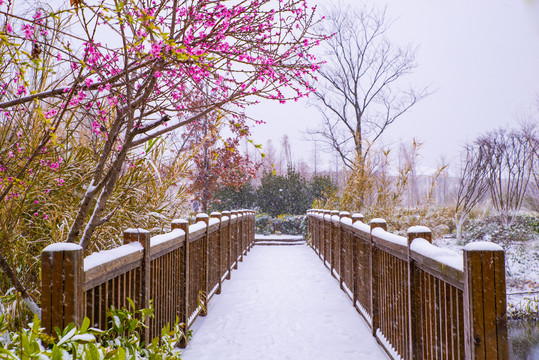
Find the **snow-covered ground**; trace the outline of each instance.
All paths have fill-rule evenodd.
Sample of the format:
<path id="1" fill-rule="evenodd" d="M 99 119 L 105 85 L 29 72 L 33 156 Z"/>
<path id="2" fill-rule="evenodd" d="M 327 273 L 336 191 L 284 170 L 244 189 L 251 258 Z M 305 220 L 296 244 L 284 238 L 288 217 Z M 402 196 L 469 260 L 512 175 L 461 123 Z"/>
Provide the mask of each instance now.
<path id="1" fill-rule="evenodd" d="M 505 260 L 506 264 L 507 303 L 509 316 L 521 316 L 525 313 L 533 313 L 537 314 L 539 311 L 539 238 L 527 241 L 517 242 L 502 245 L 506 252 Z M 455 238 L 451 237 L 435 241 L 435 244 L 441 247 L 448 247 L 462 253 L 462 246 L 458 245 Z"/>
<path id="2" fill-rule="evenodd" d="M 333 359 L 340 360 L 354 359 L 373 360 L 388 359 L 364 321 L 352 306 L 345 294 L 340 290 L 339 285 L 312 250 L 306 246 L 255 246 L 239 265 L 239 269 L 232 272 L 232 279 L 223 283 L 222 294 L 214 296 L 210 302 L 207 317 L 197 319 L 193 327 L 193 338 L 186 350 L 182 351 L 182 360 L 261 360 L 265 359 L 278 360 L 292 359 L 297 360 Z"/>

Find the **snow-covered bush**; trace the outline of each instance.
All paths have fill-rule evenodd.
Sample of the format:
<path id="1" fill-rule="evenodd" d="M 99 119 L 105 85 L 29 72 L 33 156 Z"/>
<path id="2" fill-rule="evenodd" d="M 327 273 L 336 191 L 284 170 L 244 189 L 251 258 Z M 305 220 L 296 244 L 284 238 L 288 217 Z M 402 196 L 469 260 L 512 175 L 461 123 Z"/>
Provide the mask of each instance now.
<path id="1" fill-rule="evenodd" d="M 468 223 L 464 230 L 463 239 L 465 243 L 473 241 L 485 240 L 505 244 L 517 241 L 526 241 L 539 236 L 539 217 L 530 215 L 516 215 L 511 223 L 506 226 L 498 216 L 488 217 L 484 219 L 477 219 Z"/>
<path id="2" fill-rule="evenodd" d="M 256 215 L 255 226 L 255 233 L 267 235 L 276 233 L 292 235 L 299 235 L 303 234 L 306 225 L 304 224 L 302 229 L 302 223 L 305 217 L 306 216 L 300 215 L 280 215 L 274 218 L 266 214 Z"/>

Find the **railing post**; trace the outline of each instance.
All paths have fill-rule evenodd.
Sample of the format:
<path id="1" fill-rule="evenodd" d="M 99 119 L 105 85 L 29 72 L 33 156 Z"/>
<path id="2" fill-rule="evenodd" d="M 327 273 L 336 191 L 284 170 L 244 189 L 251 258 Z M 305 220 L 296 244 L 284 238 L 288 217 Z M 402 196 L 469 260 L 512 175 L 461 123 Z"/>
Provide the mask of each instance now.
<path id="1" fill-rule="evenodd" d="M 57 243 L 47 246 L 41 253 L 42 270 L 41 289 L 42 321 L 42 325 L 48 335 L 55 335 L 53 328 L 56 326 L 62 329 L 72 322 L 76 325 L 80 325 L 84 316 L 83 301 L 83 248 L 77 244 L 67 243 Z"/>
<path id="2" fill-rule="evenodd" d="M 240 256 L 238 261 L 243 262 L 244 252 L 245 232 L 244 215 L 244 211 L 240 210 L 238 211 L 239 237 L 238 235 L 239 250 Z"/>
<path id="3" fill-rule="evenodd" d="M 216 291 L 216 294 L 221 294 L 222 279 L 221 273 L 222 263 L 222 259 L 221 252 L 223 233 L 221 221 L 222 217 L 222 214 L 218 212 L 214 212 L 210 215 L 212 219 L 213 218 L 220 220 L 219 221 L 219 226 L 218 230 L 219 238 L 217 246 L 217 269 L 218 283 L 218 287 Z"/>
<path id="4" fill-rule="evenodd" d="M 464 261 L 464 321 L 465 359 L 508 359 L 508 351 L 505 274 L 505 262 L 503 249 L 498 245 L 488 242 L 473 242 L 465 246 L 463 251 Z"/>
<path id="5" fill-rule="evenodd" d="M 228 270 L 228 272 L 226 278 L 228 280 L 230 280 L 231 276 L 231 271 L 232 257 L 231 250 L 232 252 L 231 239 L 231 212 L 229 211 L 223 211 L 221 216 L 229 218 L 228 219 L 228 224 L 225 231 L 225 236 L 226 258 L 226 266 Z"/>
<path id="6" fill-rule="evenodd" d="M 329 210 L 324 210 L 323 216 L 323 220 L 324 228 L 323 226 L 324 234 L 324 246 L 323 259 L 331 271 L 331 211 Z M 326 221 L 326 216 L 329 217 L 329 221 Z"/>
<path id="7" fill-rule="evenodd" d="M 202 261 L 203 267 L 202 272 L 203 282 L 203 305 L 199 315 L 203 317 L 207 315 L 208 304 L 209 290 L 209 272 L 210 268 L 209 259 L 209 216 L 204 213 L 200 213 L 196 215 L 196 222 L 204 222 L 206 226 L 206 231 L 202 247 Z"/>
<path id="8" fill-rule="evenodd" d="M 231 212 L 231 220 L 234 216 L 236 217 L 234 221 L 234 223 L 231 230 L 232 245 L 233 251 L 232 250 L 233 256 L 232 261 L 234 265 L 232 269 L 238 269 L 238 254 L 239 256 L 238 247 L 239 247 L 238 242 L 238 211 L 235 210 Z"/>
<path id="9" fill-rule="evenodd" d="M 179 219 L 172 220 L 171 230 L 180 229 L 184 231 L 184 235 L 183 256 L 178 260 L 183 263 L 178 267 L 182 270 L 180 288 L 180 297 L 179 301 L 180 307 L 180 320 L 184 325 L 184 334 L 187 335 L 188 331 L 189 317 L 189 292 L 190 276 L 189 267 L 190 269 L 189 260 L 189 229 L 188 231 L 189 224 L 187 220 Z M 184 336 L 180 340 L 178 347 L 184 349 L 187 345 L 187 336 Z"/>
<path id="10" fill-rule="evenodd" d="M 353 304 L 355 308 L 358 298 L 358 286 L 357 281 L 358 283 L 359 276 L 364 276 L 364 274 L 359 274 L 359 258 L 358 260 L 359 252 L 359 246 L 358 239 L 354 236 L 351 237 L 352 245 L 352 264 L 353 288 L 351 289 L 353 294 Z M 364 216 L 358 213 L 353 213 L 351 219 L 352 217 L 352 226 L 357 222 L 363 222 Z"/>
<path id="11" fill-rule="evenodd" d="M 409 341 L 408 343 L 409 359 L 419 360 L 423 360 L 421 329 L 421 312 L 420 303 L 421 299 L 416 298 L 419 292 L 419 280 L 414 260 L 411 258 L 410 247 L 414 239 L 419 238 L 426 239 L 430 244 L 432 241 L 432 234 L 429 228 L 417 226 L 413 226 L 407 230 L 408 244 L 408 325 Z"/>
<path id="12" fill-rule="evenodd" d="M 340 248 L 340 254 L 339 258 L 340 258 L 339 264 L 340 284 L 340 288 L 344 291 L 344 283 L 345 263 L 344 258 L 345 260 L 346 253 L 350 250 L 347 248 L 346 250 L 345 248 L 348 244 L 349 239 L 347 235 L 345 235 L 344 228 L 342 222 L 344 218 L 350 219 L 350 213 L 344 211 L 339 213 L 339 234 L 340 242 L 339 240 Z"/>
<path id="13" fill-rule="evenodd" d="M 370 221 L 371 235 L 371 252 L 370 250 L 371 258 L 371 298 L 372 320 L 372 335 L 376 337 L 376 332 L 380 325 L 380 321 L 379 314 L 380 311 L 379 306 L 379 295 L 378 286 L 379 282 L 378 263 L 378 257 L 376 245 L 373 238 L 372 234 L 372 230 L 376 228 L 382 228 L 383 230 L 387 230 L 387 224 L 385 220 L 375 218 Z"/>
<path id="14" fill-rule="evenodd" d="M 340 236 L 340 223 L 333 220 L 334 216 L 339 216 L 339 210 L 331 210 L 331 237 L 332 241 L 331 252 L 332 252 L 331 259 L 331 273 L 335 278 L 334 270 L 336 273 L 338 269 L 340 269 L 339 265 L 340 255 L 340 245 L 341 241 Z"/>
<path id="15" fill-rule="evenodd" d="M 254 245 L 255 243 L 255 233 L 256 219 L 256 215 L 255 211 L 251 211 L 251 222 L 250 226 L 251 232 L 251 250 Z"/>
<path id="16" fill-rule="evenodd" d="M 123 232 L 124 239 L 124 244 L 135 242 L 140 242 L 143 248 L 143 256 L 141 270 L 141 281 L 140 288 L 141 292 L 139 296 L 140 300 L 140 304 L 134 299 L 136 307 L 139 309 L 145 309 L 149 308 L 151 289 L 151 283 L 150 278 L 151 274 L 150 261 L 150 232 L 144 229 L 128 229 Z M 142 337 L 144 341 L 148 342 L 150 337 L 149 318 L 145 318 L 145 323 L 146 326 L 143 331 Z"/>

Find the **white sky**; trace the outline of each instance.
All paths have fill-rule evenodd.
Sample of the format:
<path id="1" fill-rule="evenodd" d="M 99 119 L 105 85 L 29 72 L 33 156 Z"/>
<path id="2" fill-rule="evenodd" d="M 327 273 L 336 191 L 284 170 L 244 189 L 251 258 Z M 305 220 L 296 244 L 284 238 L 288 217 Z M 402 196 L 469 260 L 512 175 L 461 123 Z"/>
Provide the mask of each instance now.
<path id="1" fill-rule="evenodd" d="M 397 44 L 406 45 L 410 43 L 419 47 L 417 58 L 418 67 L 409 79 L 419 87 L 430 84 L 435 93 L 417 105 L 390 128 L 383 140 L 386 145 L 395 145 L 395 152 L 400 141 L 410 143 L 413 137 L 424 142 L 421 164 L 425 167 L 434 168 L 439 164 L 442 156 L 455 167 L 462 144 L 495 127 L 517 124 L 519 116 L 536 112 L 539 95 L 539 0 L 508 0 L 444 1 L 410 0 L 405 2 L 393 0 L 380 0 L 375 3 L 381 6 L 387 2 L 388 18 L 396 20 L 390 31 L 390 37 Z M 249 110 L 248 114 L 267 121 L 267 125 L 253 129 L 254 140 L 264 145 L 270 138 L 278 149 L 282 135 L 287 134 L 291 140 L 294 157 L 313 163 L 313 143 L 301 140 L 305 137 L 302 132 L 305 128 L 318 125 L 319 115 L 315 107 L 309 107 L 305 101 L 284 105 L 270 102 L 259 105 Z M 328 156 L 326 151 L 325 167 L 335 168 L 333 156 Z"/>

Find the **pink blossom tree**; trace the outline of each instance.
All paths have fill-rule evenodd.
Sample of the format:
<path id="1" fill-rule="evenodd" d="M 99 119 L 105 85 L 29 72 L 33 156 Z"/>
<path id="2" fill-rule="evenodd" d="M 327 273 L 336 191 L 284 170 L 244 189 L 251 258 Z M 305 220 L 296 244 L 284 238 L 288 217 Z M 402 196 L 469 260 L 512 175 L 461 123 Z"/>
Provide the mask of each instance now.
<path id="1" fill-rule="evenodd" d="M 310 32 L 316 21 L 315 10 L 301 0 L 240 0 L 227 2 L 212 0 L 184 0 L 150 1 L 140 0 L 84 2 L 79 0 L 70 2 L 74 9 L 37 10 L 29 14 L 17 15 L 15 3 L 0 0 L 0 114 L 0 127 L 10 126 L 17 119 L 11 133 L 24 133 L 26 116 L 41 124 L 25 148 L 18 152 L 15 137 L 7 137 L 0 153 L 1 177 L 0 201 L 5 201 L 16 192 L 30 185 L 23 180 L 33 171 L 53 171 L 49 162 L 39 162 L 57 146 L 56 139 L 58 132 L 86 129 L 94 137 L 100 140 L 95 166 L 88 170 L 91 176 L 65 241 L 78 243 L 87 248 L 97 227 L 109 220 L 115 213 L 107 205 L 119 178 L 128 163 L 144 155 L 144 146 L 157 138 L 167 140 L 173 132 L 222 108 L 233 114 L 263 98 L 281 102 L 302 97 L 312 91 L 311 85 L 319 64 L 310 51 L 325 37 Z M 24 290 L 3 256 L 0 252 L 0 266 L 19 290 Z"/>

